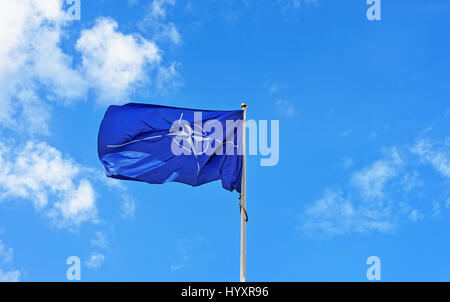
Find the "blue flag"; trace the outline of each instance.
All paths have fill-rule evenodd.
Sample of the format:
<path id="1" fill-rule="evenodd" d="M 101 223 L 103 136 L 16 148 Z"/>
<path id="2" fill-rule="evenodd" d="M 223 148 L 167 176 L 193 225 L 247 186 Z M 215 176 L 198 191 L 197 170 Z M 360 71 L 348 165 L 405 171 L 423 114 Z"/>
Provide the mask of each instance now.
<path id="1" fill-rule="evenodd" d="M 110 106 L 106 112 L 100 127 L 98 139 L 98 154 L 108 176 L 117 179 L 140 181 L 155 184 L 161 184 L 167 182 L 178 182 L 196 186 L 220 179 L 224 188 L 231 191 L 241 192 L 242 157 L 242 127 L 243 111 L 214 111 L 189 109 L 143 104 L 132 103 L 121 106 Z"/>

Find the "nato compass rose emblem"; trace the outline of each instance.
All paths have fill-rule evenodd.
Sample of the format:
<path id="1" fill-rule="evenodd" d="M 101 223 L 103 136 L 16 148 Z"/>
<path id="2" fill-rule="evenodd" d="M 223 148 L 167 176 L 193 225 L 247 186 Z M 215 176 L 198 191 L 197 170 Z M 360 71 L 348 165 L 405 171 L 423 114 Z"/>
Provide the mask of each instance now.
<path id="1" fill-rule="evenodd" d="M 220 141 L 209 137 L 208 136 L 203 128 L 199 126 L 193 128 L 200 128 L 201 132 L 193 130 L 189 123 L 182 123 L 183 112 L 178 121 L 178 125 L 174 124 L 175 127 L 178 127 L 179 131 L 171 132 L 167 136 L 173 136 L 172 142 L 179 146 L 179 147 L 188 151 L 188 154 L 193 154 L 196 160 L 197 164 L 197 176 L 200 171 L 200 164 L 198 158 L 199 155 L 206 153 L 209 149 L 211 145 L 211 141 L 216 141 L 220 143 Z M 186 142 L 187 146 L 180 144 L 181 141 Z M 203 142 L 207 142 L 206 146 L 204 149 Z"/>

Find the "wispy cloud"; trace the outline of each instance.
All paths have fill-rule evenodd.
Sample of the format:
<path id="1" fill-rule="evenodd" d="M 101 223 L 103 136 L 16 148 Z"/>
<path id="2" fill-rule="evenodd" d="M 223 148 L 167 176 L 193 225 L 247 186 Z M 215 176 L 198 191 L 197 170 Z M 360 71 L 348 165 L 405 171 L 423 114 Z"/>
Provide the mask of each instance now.
<path id="1" fill-rule="evenodd" d="M 315 7 L 319 4 L 318 0 L 277 0 L 276 3 L 280 6 L 283 13 L 288 14 L 295 14 L 302 10 L 303 9 L 308 8 Z"/>
<path id="2" fill-rule="evenodd" d="M 416 222 L 424 218 L 423 214 L 421 214 L 419 210 L 415 209 L 413 209 L 410 213 L 409 218 L 414 222 Z"/>
<path id="3" fill-rule="evenodd" d="M 189 261 L 196 249 L 203 246 L 207 244 L 207 240 L 203 237 L 197 234 L 196 236 L 180 238 L 177 241 L 177 245 L 180 256 L 180 260 L 176 263 L 171 265 L 170 268 L 171 271 L 177 271 L 182 269 L 188 266 Z"/>
<path id="4" fill-rule="evenodd" d="M 14 253 L 13 249 L 4 245 L 3 241 L 0 238 L 0 282 L 18 282 L 20 278 L 21 274 L 22 273 L 18 270 L 13 269 L 5 270 L 5 268 L 2 269 L 3 264 L 11 267 Z"/>
<path id="5" fill-rule="evenodd" d="M 363 233 L 373 231 L 381 231 L 383 232 L 392 230 L 394 226 L 391 220 L 391 214 L 387 208 L 383 209 L 377 205 L 368 204 L 361 202 L 356 202 L 349 197 L 345 197 L 342 192 L 337 192 L 327 188 L 323 197 L 316 201 L 305 210 L 299 217 L 301 224 L 296 228 L 310 235 L 330 235 L 343 234 L 351 232 Z"/>
<path id="6" fill-rule="evenodd" d="M 105 260 L 105 256 L 104 255 L 97 252 L 94 252 L 86 262 L 87 267 L 90 269 L 97 270 L 103 264 Z"/>
<path id="7" fill-rule="evenodd" d="M 97 231 L 95 234 L 94 238 L 91 239 L 90 242 L 92 245 L 100 248 L 105 249 L 109 247 L 109 242 L 105 233 L 101 231 Z"/>
<path id="8" fill-rule="evenodd" d="M 339 137 L 343 138 L 348 136 L 352 133 L 352 129 L 348 129 L 344 131 L 342 131 L 339 135 Z"/>
<path id="9" fill-rule="evenodd" d="M 162 19 L 166 18 L 166 7 L 170 5 L 172 6 L 175 5 L 175 0 L 153 0 L 150 4 L 150 10 L 149 14 L 155 19 Z"/>
<path id="10" fill-rule="evenodd" d="M 171 265 L 170 268 L 171 271 L 178 271 L 182 269 L 187 265 L 185 264 L 181 264 L 177 265 Z"/>
<path id="11" fill-rule="evenodd" d="M 386 183 L 390 180 L 397 174 L 402 161 L 396 149 L 392 149 L 386 152 L 386 156 L 382 159 L 376 161 L 363 169 L 354 171 L 350 181 L 349 186 L 345 188 L 345 193 L 341 190 L 326 189 L 323 197 L 317 200 L 311 205 L 306 208 L 305 212 L 299 215 L 300 224 L 297 228 L 306 230 L 311 234 L 342 234 L 350 232 L 355 232 L 360 233 L 372 231 L 389 231 L 393 229 L 395 225 L 395 216 L 392 210 L 392 205 L 390 201 L 384 199 L 385 195 L 384 191 Z"/>
<path id="12" fill-rule="evenodd" d="M 97 222 L 96 194 L 86 173 L 85 168 L 76 163 L 72 159 L 63 157 L 60 151 L 43 142 L 28 141 L 25 145 L 18 145 L 12 150 L 4 144 L 0 144 L 0 187 L 4 190 L 0 195 L 0 201 L 10 198 L 26 199 L 32 202 L 37 210 L 45 210 L 47 216 L 51 217 L 57 226 L 64 227 L 76 227 L 87 221 Z"/>
<path id="13" fill-rule="evenodd" d="M 191 21 L 196 26 L 203 25 L 212 22 L 232 27 L 237 26 L 247 21 L 255 22 L 257 20 L 265 22 L 268 15 L 283 14 L 283 20 L 287 21 L 289 16 L 294 16 L 296 19 L 304 10 L 317 7 L 319 2 L 316 0 L 231 0 L 217 0 L 201 1 L 189 0 L 187 1 L 179 1 L 180 4 L 184 2 L 184 12 L 189 14 L 196 19 Z"/>
<path id="14" fill-rule="evenodd" d="M 450 178 L 450 136 L 442 143 L 433 143 L 428 139 L 423 138 L 419 139 L 415 145 L 411 149 L 412 152 L 418 156 L 419 156 L 422 161 L 431 164 L 433 168 L 446 178 Z"/>
<path id="15" fill-rule="evenodd" d="M 299 9 L 304 6 L 315 5 L 313 4 L 318 4 L 318 0 L 277 0 L 277 1 L 283 8 L 283 10 L 292 9 Z"/>
<path id="16" fill-rule="evenodd" d="M 398 146 L 384 150 L 384 156 L 360 169 L 353 170 L 347 184 L 337 189 L 325 189 L 323 196 L 307 206 L 299 216 L 299 222 L 296 229 L 311 235 L 331 235 L 355 233 L 364 233 L 373 231 L 384 232 L 391 232 L 407 221 L 417 222 L 429 217 L 440 217 L 442 204 L 445 208 L 446 200 L 428 200 L 433 196 L 427 195 L 427 200 L 420 199 L 423 194 L 418 194 L 426 185 L 417 170 L 418 163 L 427 164 L 434 168 L 437 176 L 448 178 L 448 165 L 450 157 L 447 151 L 449 138 L 440 141 L 432 141 L 421 138 L 412 146 Z"/>
<path id="17" fill-rule="evenodd" d="M 293 118 L 296 114 L 296 112 L 295 108 L 290 102 L 290 101 L 284 99 L 280 99 L 276 101 L 274 105 L 278 113 L 284 116 L 289 118 Z"/>
<path id="18" fill-rule="evenodd" d="M 19 282 L 20 277 L 21 275 L 20 271 L 16 270 L 11 271 L 7 271 L 5 272 L 0 269 L 0 282 Z"/>
<path id="19" fill-rule="evenodd" d="M 352 168 L 354 164 L 354 160 L 352 158 L 348 157 L 344 157 L 337 165 L 338 168 L 344 169 L 348 169 Z"/>
<path id="20" fill-rule="evenodd" d="M 122 218 L 126 219 L 130 219 L 134 218 L 135 213 L 136 209 L 136 205 L 134 201 L 127 195 L 125 195 L 122 200 L 122 202 L 120 208 L 120 214 Z"/>
<path id="21" fill-rule="evenodd" d="M 405 190 L 405 191 L 409 192 L 413 190 L 413 189 L 424 185 L 424 184 L 419 175 L 418 171 L 406 171 L 402 177 L 401 180 L 401 184 Z"/>
<path id="22" fill-rule="evenodd" d="M 400 167 L 403 165 L 403 161 L 400 156 L 397 150 L 394 148 L 389 151 L 388 158 L 381 159 L 376 161 L 368 167 L 354 173 L 352 180 L 353 185 L 360 191 L 364 199 L 382 198 L 384 194 L 383 190 L 387 182 L 398 175 Z"/>
<path id="23" fill-rule="evenodd" d="M 182 40 L 181 36 L 177 28 L 174 23 L 166 21 L 167 15 L 167 9 L 175 5 L 175 0 L 154 0 L 148 4 L 145 17 L 140 21 L 138 23 L 139 28 L 143 31 L 149 31 L 152 35 L 154 40 L 164 42 L 168 41 L 176 45 L 181 44 Z"/>
<path id="24" fill-rule="evenodd" d="M 268 81 L 266 81 L 262 87 L 270 93 L 274 94 L 280 91 L 281 88 L 285 86 L 285 84 L 281 84 L 276 82 Z"/>
<path id="25" fill-rule="evenodd" d="M 0 240 L 0 258 L 3 262 L 7 263 L 11 263 L 13 258 L 13 252 L 14 252 L 12 248 L 6 247 L 3 243 L 1 239 Z"/>

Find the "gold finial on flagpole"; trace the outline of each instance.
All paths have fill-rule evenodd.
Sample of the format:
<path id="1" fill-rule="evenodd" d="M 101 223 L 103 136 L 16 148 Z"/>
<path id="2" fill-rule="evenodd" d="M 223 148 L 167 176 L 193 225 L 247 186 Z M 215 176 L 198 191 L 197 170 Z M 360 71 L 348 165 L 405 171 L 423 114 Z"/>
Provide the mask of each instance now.
<path id="1" fill-rule="evenodd" d="M 246 110 L 248 106 L 246 102 L 244 102 L 241 104 L 241 108 L 245 110 L 245 108 Z"/>

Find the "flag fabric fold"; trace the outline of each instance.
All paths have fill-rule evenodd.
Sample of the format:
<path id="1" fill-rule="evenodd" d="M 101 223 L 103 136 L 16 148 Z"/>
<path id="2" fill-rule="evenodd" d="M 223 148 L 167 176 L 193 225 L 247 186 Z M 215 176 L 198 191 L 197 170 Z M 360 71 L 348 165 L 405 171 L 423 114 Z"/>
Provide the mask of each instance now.
<path id="1" fill-rule="evenodd" d="M 160 184 L 168 182 L 178 182 L 196 186 L 221 179 L 223 188 L 241 193 L 242 155 L 241 149 L 242 139 L 242 128 L 243 110 L 223 111 L 200 110 L 144 104 L 131 103 L 121 106 L 110 106 L 106 112 L 101 124 L 98 137 L 98 154 L 108 177 L 119 179 L 139 181 L 155 184 Z"/>

